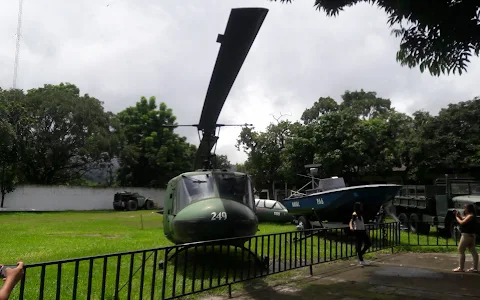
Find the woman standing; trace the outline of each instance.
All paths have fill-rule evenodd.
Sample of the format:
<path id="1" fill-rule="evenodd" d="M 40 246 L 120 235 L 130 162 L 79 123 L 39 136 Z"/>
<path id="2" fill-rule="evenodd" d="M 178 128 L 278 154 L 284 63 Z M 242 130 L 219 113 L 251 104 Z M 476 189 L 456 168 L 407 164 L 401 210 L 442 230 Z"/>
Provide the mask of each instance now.
<path id="1" fill-rule="evenodd" d="M 478 272 L 478 254 L 476 250 L 476 215 L 475 210 L 473 204 L 466 204 L 464 207 L 464 213 L 465 217 L 461 217 L 460 213 L 457 211 L 455 212 L 457 221 L 460 226 L 461 238 L 458 246 L 458 250 L 460 254 L 460 260 L 459 267 L 452 270 L 455 272 L 463 272 L 465 263 L 465 252 L 468 247 L 472 255 L 473 261 L 473 267 L 466 271 L 469 272 Z"/>
<path id="2" fill-rule="evenodd" d="M 357 256 L 361 266 L 368 264 L 364 261 L 363 256 L 371 245 L 370 238 L 369 240 L 368 232 L 365 227 L 363 216 L 363 205 L 359 202 L 354 203 L 354 211 L 352 215 L 352 218 L 350 222 L 350 228 L 354 233 L 356 241 L 356 248 Z M 362 243 L 364 247 L 362 248 Z"/>

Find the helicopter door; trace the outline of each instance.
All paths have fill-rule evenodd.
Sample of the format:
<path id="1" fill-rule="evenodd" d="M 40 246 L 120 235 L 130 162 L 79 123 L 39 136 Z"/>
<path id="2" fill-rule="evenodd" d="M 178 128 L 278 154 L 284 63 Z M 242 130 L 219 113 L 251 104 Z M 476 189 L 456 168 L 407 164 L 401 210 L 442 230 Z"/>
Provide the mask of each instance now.
<path id="1" fill-rule="evenodd" d="M 174 206 L 176 191 L 175 187 L 171 184 L 170 183 L 167 187 L 166 194 L 166 200 L 164 203 L 163 224 L 164 230 L 164 234 L 168 237 L 172 235 L 173 230 L 172 226 L 172 222 L 174 217 L 173 213 L 174 211 Z"/>

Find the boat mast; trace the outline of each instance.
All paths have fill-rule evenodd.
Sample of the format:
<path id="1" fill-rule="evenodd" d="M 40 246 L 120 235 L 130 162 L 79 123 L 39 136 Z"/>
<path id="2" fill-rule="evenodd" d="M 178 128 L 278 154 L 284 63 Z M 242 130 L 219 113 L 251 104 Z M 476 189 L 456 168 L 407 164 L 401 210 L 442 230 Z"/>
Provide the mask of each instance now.
<path id="1" fill-rule="evenodd" d="M 309 169 L 310 175 L 311 173 L 311 178 L 312 190 L 316 189 L 318 186 L 315 185 L 315 175 L 317 175 L 320 167 L 321 167 L 321 164 L 309 164 L 304 166 L 305 168 Z"/>

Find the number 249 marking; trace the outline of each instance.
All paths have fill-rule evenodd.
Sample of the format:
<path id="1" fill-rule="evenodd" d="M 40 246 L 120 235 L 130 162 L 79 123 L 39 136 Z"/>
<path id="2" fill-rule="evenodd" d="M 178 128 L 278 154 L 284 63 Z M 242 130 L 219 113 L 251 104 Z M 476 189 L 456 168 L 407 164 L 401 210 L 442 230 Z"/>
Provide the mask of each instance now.
<path id="1" fill-rule="evenodd" d="M 213 212 L 211 213 L 212 217 L 211 220 L 226 220 L 227 218 L 227 213 L 225 212 Z"/>

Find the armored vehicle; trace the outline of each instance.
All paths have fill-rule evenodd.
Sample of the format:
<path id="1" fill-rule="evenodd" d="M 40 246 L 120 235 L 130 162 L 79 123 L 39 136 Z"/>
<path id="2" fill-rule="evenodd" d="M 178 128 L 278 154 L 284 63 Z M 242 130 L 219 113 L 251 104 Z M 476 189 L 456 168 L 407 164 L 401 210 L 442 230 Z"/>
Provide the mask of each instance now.
<path id="1" fill-rule="evenodd" d="M 401 224 L 409 230 L 415 232 L 422 234 L 429 234 L 432 225 L 437 225 L 439 229 L 443 232 L 445 236 L 459 240 L 459 231 L 454 212 L 456 210 L 463 214 L 464 204 L 473 203 L 477 213 L 477 232 L 479 227 L 480 219 L 478 215 L 480 207 L 480 181 L 470 178 L 450 178 L 447 174 L 444 178 L 439 178 L 435 180 L 434 185 L 405 185 L 394 198 L 392 204 L 395 208 L 395 214 Z"/>
<path id="2" fill-rule="evenodd" d="M 151 210 L 155 208 L 153 200 L 143 196 L 135 192 L 135 193 L 125 191 L 123 192 L 119 192 L 114 195 L 114 199 L 113 206 L 115 210 L 120 211 L 126 210 L 129 211 L 135 211 L 138 209 L 144 209 Z"/>

